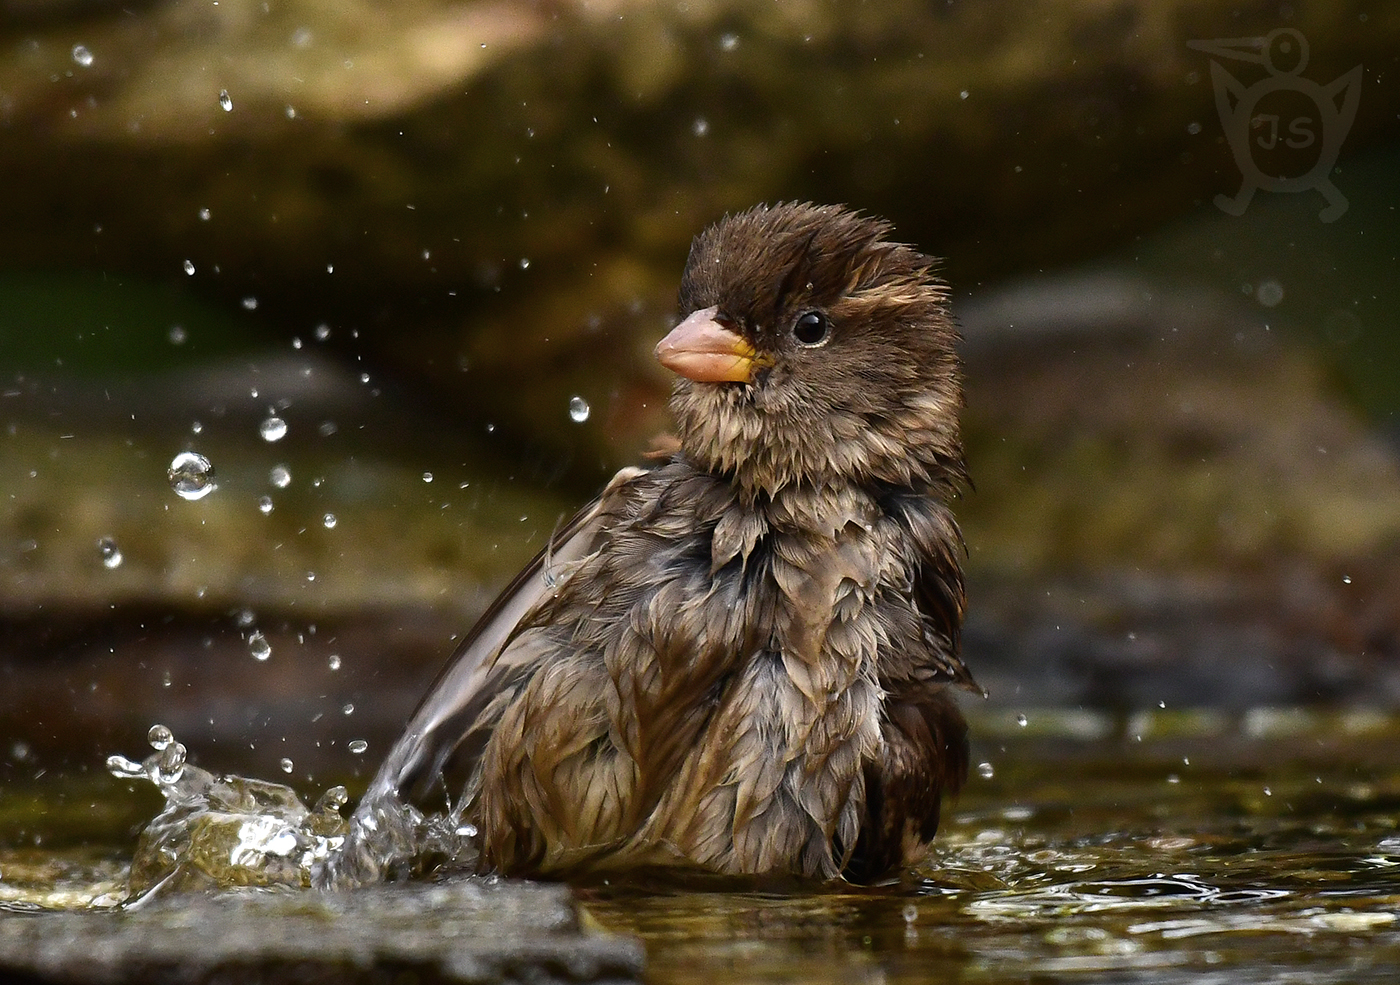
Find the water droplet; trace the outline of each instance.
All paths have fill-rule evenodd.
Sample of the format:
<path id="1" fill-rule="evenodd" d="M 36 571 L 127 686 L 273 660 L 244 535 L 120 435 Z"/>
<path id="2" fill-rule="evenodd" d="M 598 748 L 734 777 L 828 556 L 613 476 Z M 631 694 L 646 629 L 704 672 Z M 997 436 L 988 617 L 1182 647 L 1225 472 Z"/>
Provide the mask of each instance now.
<path id="1" fill-rule="evenodd" d="M 1341 577 L 1344 584 L 1352 584 L 1352 579 L 1350 575 L 1345 575 Z"/>
<path id="2" fill-rule="evenodd" d="M 249 652 L 257 661 L 266 661 L 270 657 L 272 649 L 270 644 L 260 630 L 254 630 L 248 637 Z"/>
<path id="3" fill-rule="evenodd" d="M 1275 307 L 1283 300 L 1284 290 L 1280 282 L 1274 279 L 1269 279 L 1259 284 L 1256 291 L 1256 297 L 1260 304 L 1269 308 Z"/>
<path id="4" fill-rule="evenodd" d="M 292 759 L 283 757 L 280 761 L 279 765 L 283 772 L 289 774 L 293 772 L 294 767 L 294 763 Z"/>
<path id="5" fill-rule="evenodd" d="M 273 500 L 270 496 L 264 495 L 258 499 L 258 509 L 264 515 L 270 514 L 274 508 Z"/>
<path id="6" fill-rule="evenodd" d="M 324 421 L 318 427 L 318 433 L 323 437 L 330 437 L 337 433 L 338 429 L 338 425 L 332 421 Z"/>
<path id="7" fill-rule="evenodd" d="M 434 481 L 433 473 L 426 471 L 422 474 L 422 481 L 426 483 L 430 483 Z"/>
<path id="8" fill-rule="evenodd" d="M 721 49 L 727 52 L 732 51 L 736 48 L 739 42 L 739 38 L 736 34 L 730 33 L 726 33 L 720 37 L 720 45 Z"/>
<path id="9" fill-rule="evenodd" d="M 214 469 L 209 459 L 197 452 L 187 451 L 176 455 L 169 466 L 167 474 L 172 490 L 183 499 L 192 501 L 200 499 L 217 489 L 214 479 Z"/>
<path id="10" fill-rule="evenodd" d="M 368 748 L 368 744 L 366 740 L 360 739 L 356 739 L 349 742 L 347 748 L 352 754 L 359 755 L 364 753 Z"/>
<path id="11" fill-rule="evenodd" d="M 235 616 L 235 622 L 238 627 L 245 628 L 252 625 L 256 620 L 256 615 L 251 609 L 242 609 L 237 612 Z"/>
<path id="12" fill-rule="evenodd" d="M 225 89 L 220 91 L 219 96 L 219 103 L 222 109 L 226 112 L 231 112 L 233 107 L 233 103 L 228 91 Z"/>
<path id="13" fill-rule="evenodd" d="M 79 65 L 85 67 L 89 66 L 94 62 L 94 57 L 89 49 L 81 43 L 73 46 L 71 53 L 73 61 Z"/>
<path id="14" fill-rule="evenodd" d="M 692 132 L 697 137 L 703 137 L 708 133 L 709 127 L 709 123 L 705 118 L 701 117 L 696 119 L 692 126 Z"/>
<path id="15" fill-rule="evenodd" d="M 1158 705 L 1159 709 L 1165 709 L 1166 705 L 1165 700 L 1159 700 Z"/>
<path id="16" fill-rule="evenodd" d="M 580 396 L 575 395 L 570 398 L 569 405 L 569 415 L 572 421 L 576 423 L 582 423 L 588 420 L 591 412 L 591 408 L 588 402 Z"/>
<path id="17" fill-rule="evenodd" d="M 196 271 L 195 266 L 191 259 L 186 259 L 183 263 L 184 272 L 188 275 L 192 276 Z"/>
<path id="18" fill-rule="evenodd" d="M 1028 725 L 1028 717 L 1024 714 L 1017 714 L 1016 719 L 1017 725 L 1024 728 Z"/>
<path id="19" fill-rule="evenodd" d="M 961 90 L 959 94 L 960 99 L 964 100 L 968 99 L 970 94 L 968 90 Z"/>
<path id="20" fill-rule="evenodd" d="M 352 715 L 355 710 L 355 704 L 347 702 L 342 708 L 342 713 L 347 716 Z"/>
<path id="21" fill-rule="evenodd" d="M 902 913 L 903 918 L 906 924 L 912 924 L 917 920 L 918 914 L 918 909 L 912 902 L 904 906 Z"/>
<path id="22" fill-rule="evenodd" d="M 1188 134 L 1193 135 L 1197 135 L 1202 131 L 1201 123 L 1193 121 L 1186 127 Z"/>
<path id="23" fill-rule="evenodd" d="M 529 268 L 531 261 L 527 258 L 521 258 L 519 261 L 519 266 L 521 270 L 526 270 Z"/>
<path id="24" fill-rule="evenodd" d="M 337 654 L 331 654 L 328 658 L 327 663 L 330 670 L 337 671 L 342 667 L 342 658 Z"/>
<path id="25" fill-rule="evenodd" d="M 329 512 L 323 515 L 323 524 L 325 528 L 332 529 L 336 527 L 338 521 L 334 514 Z"/>
<path id="26" fill-rule="evenodd" d="M 269 473 L 269 480 L 271 484 L 280 489 L 285 488 L 290 485 L 292 478 L 290 471 L 285 465 L 279 464 L 271 469 Z"/>
<path id="27" fill-rule="evenodd" d="M 187 341 L 188 336 L 186 330 L 181 326 L 172 326 L 168 333 L 168 338 L 171 344 L 176 345 L 181 345 Z"/>
<path id="28" fill-rule="evenodd" d="M 264 440 L 271 443 L 281 440 L 287 434 L 287 425 L 284 420 L 276 416 L 271 416 L 260 423 L 259 433 Z"/>
<path id="29" fill-rule="evenodd" d="M 329 338 L 331 331 L 328 325 L 324 324 L 320 324 L 315 328 L 314 333 L 315 338 L 319 341 L 324 341 Z"/>
<path id="30" fill-rule="evenodd" d="M 1266 786 L 1262 789 L 1265 796 L 1270 797 L 1272 796 L 1272 791 L 1270 787 Z"/>
<path id="31" fill-rule="evenodd" d="M 258 306 L 258 299 L 254 296 L 247 296 L 242 299 L 241 304 L 244 309 L 249 311 L 256 310 Z"/>
<path id="32" fill-rule="evenodd" d="M 991 779 L 994 775 L 994 769 L 991 763 L 987 762 L 978 763 L 977 769 L 978 775 L 984 779 Z"/>
<path id="33" fill-rule="evenodd" d="M 110 537 L 102 537 L 97 542 L 97 547 L 104 567 L 108 569 L 116 569 L 122 565 L 124 558 L 122 553 L 114 540 Z"/>
<path id="34" fill-rule="evenodd" d="M 164 751 L 174 740 L 173 734 L 169 728 L 161 724 L 154 724 L 149 729 L 147 739 L 150 746 L 157 751 Z"/>
<path id="35" fill-rule="evenodd" d="M 198 216 L 202 221 L 209 221 L 212 215 L 211 210 L 207 207 L 199 209 Z"/>

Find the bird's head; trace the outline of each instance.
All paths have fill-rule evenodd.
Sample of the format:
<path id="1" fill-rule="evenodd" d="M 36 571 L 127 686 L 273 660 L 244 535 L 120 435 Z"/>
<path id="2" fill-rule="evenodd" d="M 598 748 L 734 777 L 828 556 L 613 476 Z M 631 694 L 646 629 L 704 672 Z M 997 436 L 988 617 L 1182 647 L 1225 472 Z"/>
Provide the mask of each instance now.
<path id="1" fill-rule="evenodd" d="M 773 493 L 788 485 L 851 482 L 920 487 L 952 483 L 962 476 L 958 420 L 961 398 L 956 330 L 947 310 L 945 286 L 932 274 L 935 261 L 887 238 L 891 226 L 842 207 L 792 203 L 757 207 L 721 220 L 694 239 L 678 294 L 683 320 L 657 347 L 658 360 L 679 375 L 672 402 L 684 454 L 706 469 L 730 476 L 750 493 Z"/>

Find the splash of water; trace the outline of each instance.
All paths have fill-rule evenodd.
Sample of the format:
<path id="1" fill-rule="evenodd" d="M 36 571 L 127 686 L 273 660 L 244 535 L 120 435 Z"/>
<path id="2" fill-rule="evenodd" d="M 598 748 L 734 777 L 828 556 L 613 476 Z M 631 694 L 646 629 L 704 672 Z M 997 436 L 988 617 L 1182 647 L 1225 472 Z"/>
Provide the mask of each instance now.
<path id="1" fill-rule="evenodd" d="M 247 886 L 309 888 L 314 867 L 338 850 L 349 827 L 340 813 L 348 798 L 344 786 L 328 789 L 312 808 L 308 808 L 291 788 L 272 782 L 231 775 L 217 776 L 188 763 L 186 747 L 163 725 L 152 726 L 147 738 L 155 752 L 139 763 L 117 754 L 107 758 L 107 769 L 118 778 L 150 780 L 165 798 L 165 806 L 141 833 L 128 880 L 128 905 L 158 893 Z"/>

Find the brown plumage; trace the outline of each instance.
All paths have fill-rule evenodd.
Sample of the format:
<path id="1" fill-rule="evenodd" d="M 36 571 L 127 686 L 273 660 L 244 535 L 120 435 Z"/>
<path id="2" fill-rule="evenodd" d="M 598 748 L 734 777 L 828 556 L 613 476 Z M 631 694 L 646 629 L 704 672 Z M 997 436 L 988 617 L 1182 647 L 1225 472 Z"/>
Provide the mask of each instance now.
<path id="1" fill-rule="evenodd" d="M 387 817 L 384 806 L 445 789 L 458 816 L 479 830 L 479 868 L 513 874 L 550 874 L 675 865 L 726 873 L 869 879 L 921 858 L 937 826 L 941 797 L 962 785 L 967 765 L 965 725 L 946 689 L 951 682 L 975 688 L 957 653 L 964 604 L 960 536 L 947 503 L 964 477 L 958 425 L 961 396 L 953 327 L 930 259 L 888 240 L 889 225 L 839 207 L 785 204 L 726 217 L 695 239 L 679 291 L 683 322 L 657 347 L 660 360 L 680 374 L 672 400 L 681 449 L 656 469 L 624 469 L 503 594 L 455 655 L 380 771 L 356 818 Z"/>

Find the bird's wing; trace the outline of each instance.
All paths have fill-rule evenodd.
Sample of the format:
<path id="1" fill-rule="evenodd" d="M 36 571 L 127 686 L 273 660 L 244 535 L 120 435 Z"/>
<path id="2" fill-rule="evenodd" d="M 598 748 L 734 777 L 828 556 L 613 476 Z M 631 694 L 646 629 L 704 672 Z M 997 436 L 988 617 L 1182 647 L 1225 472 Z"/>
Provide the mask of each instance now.
<path id="1" fill-rule="evenodd" d="M 913 588 L 916 605 L 924 620 L 930 653 L 935 657 L 934 671 L 937 676 L 984 697 L 987 693 L 978 685 L 959 655 L 961 629 L 966 599 L 959 554 L 964 550 L 962 537 L 951 512 L 945 504 L 931 497 L 915 496 L 899 496 L 891 504 L 911 536 L 917 558 Z"/>
<path id="2" fill-rule="evenodd" d="M 535 664 L 542 655 L 530 646 L 509 647 L 534 609 L 555 595 L 559 584 L 595 549 L 599 534 L 613 518 L 629 484 L 646 473 L 642 468 L 626 468 L 617 473 L 600 495 L 556 532 L 542 551 L 502 591 L 458 647 L 425 696 L 381 766 L 364 798 L 368 804 L 392 797 L 408 801 L 419 798 L 439 780 L 446 764 L 461 752 L 473 760 L 480 749 L 465 749 L 479 714 L 502 689 Z M 477 736 L 475 746 L 484 742 L 484 736 Z"/>

